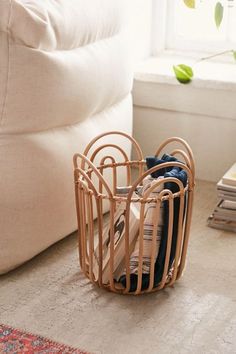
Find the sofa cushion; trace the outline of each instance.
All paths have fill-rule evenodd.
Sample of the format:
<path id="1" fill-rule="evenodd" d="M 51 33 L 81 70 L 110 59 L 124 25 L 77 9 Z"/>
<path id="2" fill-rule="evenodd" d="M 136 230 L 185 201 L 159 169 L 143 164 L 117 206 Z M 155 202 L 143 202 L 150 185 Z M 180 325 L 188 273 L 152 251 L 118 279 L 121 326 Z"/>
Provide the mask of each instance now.
<path id="1" fill-rule="evenodd" d="M 1 128 L 3 132 L 12 133 L 40 131 L 54 127 L 73 124 L 101 111 L 106 107 L 115 103 L 127 95 L 131 88 L 131 82 L 130 68 L 127 64 L 127 54 L 124 45 L 125 41 L 121 30 L 122 26 L 121 8 L 117 1 L 103 0 L 80 1 L 76 0 L 49 0 L 40 2 L 33 0 L 14 0 L 0 2 L 0 12 L 6 14 L 5 18 L 0 20 L 0 27 L 3 32 L 3 41 L 8 43 L 8 49 L 1 53 L 7 70 L 1 70 L 0 79 L 2 87 L 0 103 L 1 121 Z"/>
<path id="2" fill-rule="evenodd" d="M 120 1 L 110 0 L 0 0 L 0 172 L 0 223 L 1 227 L 0 240 L 0 273 L 4 273 L 31 258 L 52 244 L 75 230 L 77 224 L 75 211 L 72 158 L 74 153 L 83 151 L 88 142 L 97 135 L 107 130 L 121 130 L 132 133 L 132 102 L 130 94 L 132 79 L 122 27 L 122 7 Z M 125 150 L 130 154 L 130 147 L 128 143 Z"/>

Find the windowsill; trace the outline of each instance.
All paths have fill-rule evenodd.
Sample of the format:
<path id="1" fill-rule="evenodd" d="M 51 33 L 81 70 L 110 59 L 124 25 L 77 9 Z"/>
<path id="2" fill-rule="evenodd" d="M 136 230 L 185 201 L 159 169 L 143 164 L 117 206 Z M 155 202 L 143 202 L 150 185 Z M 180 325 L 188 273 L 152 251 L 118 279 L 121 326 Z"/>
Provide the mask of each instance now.
<path id="1" fill-rule="evenodd" d="M 180 55 L 175 53 L 166 53 L 156 57 L 151 57 L 139 64 L 135 71 L 133 95 L 135 105 L 153 108 L 169 110 L 215 116 L 216 117 L 234 119 L 236 118 L 235 106 L 236 84 L 236 65 L 233 56 L 227 56 L 219 59 L 219 57 L 209 60 L 196 63 L 197 60 L 189 56 Z M 181 84 L 176 80 L 173 70 L 173 65 L 177 65 L 182 63 L 192 66 L 194 73 L 194 77 L 190 84 Z"/>
<path id="2" fill-rule="evenodd" d="M 151 82 L 155 82 L 173 84 L 179 85 L 179 84 L 174 75 L 173 69 L 173 65 L 177 65 L 183 63 L 191 66 L 194 72 L 194 77 L 190 85 L 194 87 L 202 87 L 214 89 L 232 90 L 236 90 L 236 63 L 232 56 L 227 56 L 219 61 L 219 57 L 205 61 L 197 62 L 198 59 L 194 59 L 190 56 L 178 54 L 174 54 L 170 52 L 169 53 L 163 54 L 157 57 L 150 57 L 136 68 L 135 75 L 135 80 Z"/>

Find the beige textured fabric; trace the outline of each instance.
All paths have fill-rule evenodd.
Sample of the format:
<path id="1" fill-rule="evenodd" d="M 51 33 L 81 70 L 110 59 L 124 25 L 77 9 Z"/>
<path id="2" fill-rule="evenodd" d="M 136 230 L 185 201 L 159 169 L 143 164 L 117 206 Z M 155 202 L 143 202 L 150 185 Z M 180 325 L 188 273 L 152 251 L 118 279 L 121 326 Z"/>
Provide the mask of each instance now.
<path id="1" fill-rule="evenodd" d="M 1 0 L 0 7 L 0 172 L 0 273 L 3 273 L 26 261 L 53 243 L 76 229 L 76 222 L 74 202 L 72 157 L 76 151 L 82 151 L 87 143 L 96 135 L 107 130 L 122 130 L 132 133 L 132 104 L 130 94 L 132 80 L 122 28 L 122 15 L 123 9 L 121 3 L 114 0 L 46 0 L 41 2 L 36 0 Z"/>

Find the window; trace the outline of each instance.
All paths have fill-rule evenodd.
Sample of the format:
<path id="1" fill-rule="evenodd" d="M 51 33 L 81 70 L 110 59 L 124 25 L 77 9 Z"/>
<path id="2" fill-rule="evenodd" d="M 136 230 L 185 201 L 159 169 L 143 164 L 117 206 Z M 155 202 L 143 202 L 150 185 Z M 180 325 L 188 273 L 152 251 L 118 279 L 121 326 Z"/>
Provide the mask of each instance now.
<path id="1" fill-rule="evenodd" d="M 212 52 L 236 49 L 236 0 L 193 0 L 194 8 L 186 6 L 187 1 L 181 0 L 154 0 L 154 9 L 155 11 L 153 29 L 153 41 L 154 53 L 164 49 L 171 50 Z M 222 6 L 223 16 L 218 28 L 216 25 L 215 18 L 215 8 L 217 3 L 221 4 L 217 6 Z"/>

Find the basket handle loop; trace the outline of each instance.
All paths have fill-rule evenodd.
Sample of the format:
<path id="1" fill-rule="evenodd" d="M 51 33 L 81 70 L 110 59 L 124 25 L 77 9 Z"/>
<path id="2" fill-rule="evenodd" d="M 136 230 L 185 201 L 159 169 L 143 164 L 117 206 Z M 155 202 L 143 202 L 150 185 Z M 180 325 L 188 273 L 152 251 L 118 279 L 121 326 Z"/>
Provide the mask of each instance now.
<path id="1" fill-rule="evenodd" d="M 73 157 L 73 161 L 75 170 L 82 170 L 85 174 L 84 167 L 85 163 L 89 164 L 88 165 L 93 171 L 103 185 L 108 194 L 109 198 L 112 199 L 113 197 L 113 195 L 109 187 L 104 178 L 97 168 L 96 167 L 87 157 L 80 153 L 76 153 Z M 82 159 L 81 160 L 81 168 L 79 168 L 78 163 L 78 158 Z M 91 180 L 90 181 L 92 184 Z"/>

